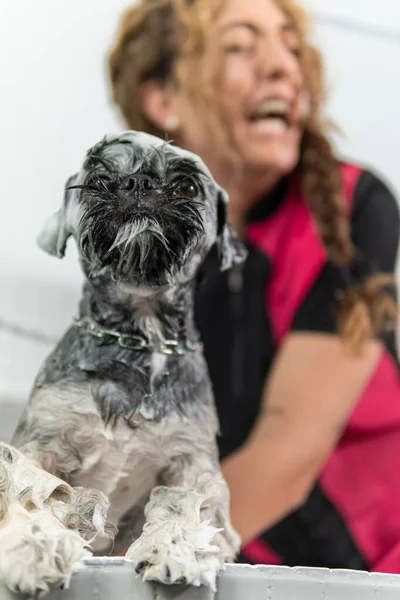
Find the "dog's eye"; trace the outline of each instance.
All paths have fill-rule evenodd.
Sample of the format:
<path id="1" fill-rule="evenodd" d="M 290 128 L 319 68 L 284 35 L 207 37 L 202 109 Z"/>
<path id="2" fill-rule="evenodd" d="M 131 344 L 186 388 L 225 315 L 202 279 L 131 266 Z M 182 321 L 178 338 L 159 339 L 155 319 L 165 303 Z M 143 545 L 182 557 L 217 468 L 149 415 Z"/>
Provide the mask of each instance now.
<path id="1" fill-rule="evenodd" d="M 180 181 L 174 185 L 174 194 L 180 197 L 189 198 L 195 198 L 198 194 L 198 188 L 194 181 L 190 179 L 185 179 Z"/>

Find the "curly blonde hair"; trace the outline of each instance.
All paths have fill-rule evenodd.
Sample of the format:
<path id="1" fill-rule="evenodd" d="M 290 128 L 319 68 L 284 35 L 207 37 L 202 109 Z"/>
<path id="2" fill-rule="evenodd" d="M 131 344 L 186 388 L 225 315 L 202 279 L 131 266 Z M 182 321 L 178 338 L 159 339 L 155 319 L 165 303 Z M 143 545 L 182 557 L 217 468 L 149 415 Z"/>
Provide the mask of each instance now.
<path id="1" fill-rule="evenodd" d="M 216 87 L 205 80 L 207 76 L 201 60 L 207 40 L 208 26 L 221 2 L 216 0 L 142 0 L 126 11 L 121 19 L 117 40 L 109 56 L 109 68 L 114 100 L 119 107 L 129 127 L 163 137 L 165 133 L 158 130 L 143 112 L 140 97 L 140 85 L 149 80 L 157 80 L 166 85 L 174 85 L 178 82 L 192 98 L 193 102 L 206 106 Z M 309 116 L 305 124 L 298 169 L 304 194 L 317 225 L 320 237 L 330 260 L 351 272 L 351 266 L 355 259 L 355 249 L 351 240 L 349 215 L 346 208 L 340 169 L 328 137 L 328 124 L 322 119 L 322 109 L 325 93 L 323 66 L 320 53 L 308 40 L 308 18 L 303 9 L 292 0 L 274 0 L 290 16 L 298 31 L 301 42 L 300 60 L 306 89 L 310 98 Z M 397 318 L 397 307 L 386 287 L 393 284 L 393 277 L 378 275 L 369 278 L 362 286 L 349 285 L 338 300 L 338 331 L 353 348 L 360 349 L 365 341 L 377 335 L 383 326 L 394 325 Z M 195 67 L 197 77 L 189 77 Z"/>

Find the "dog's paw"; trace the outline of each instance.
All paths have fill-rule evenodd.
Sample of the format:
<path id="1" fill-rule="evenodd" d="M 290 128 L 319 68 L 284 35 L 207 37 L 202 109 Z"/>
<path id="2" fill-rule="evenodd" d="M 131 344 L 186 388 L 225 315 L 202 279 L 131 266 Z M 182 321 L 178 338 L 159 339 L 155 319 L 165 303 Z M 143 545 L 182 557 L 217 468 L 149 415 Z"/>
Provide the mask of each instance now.
<path id="1" fill-rule="evenodd" d="M 216 591 L 216 579 L 221 567 L 220 562 L 216 556 L 196 555 L 192 555 L 189 561 L 183 562 L 170 555 L 166 559 L 155 564 L 140 562 L 136 567 L 136 572 L 141 574 L 144 581 L 151 581 L 169 585 L 169 584 L 180 585 L 191 585 L 196 586 L 205 585 Z"/>
<path id="2" fill-rule="evenodd" d="M 185 584 L 197 586 L 206 585 L 215 590 L 217 573 L 224 568 L 224 560 L 223 553 L 218 546 L 211 543 L 219 531 L 215 528 L 203 522 L 197 530 L 185 530 L 179 523 L 170 522 L 153 528 L 148 523 L 142 535 L 130 546 L 125 558 L 133 563 L 136 572 L 141 574 L 145 581 L 155 581 L 165 584 Z"/>
<path id="3" fill-rule="evenodd" d="M 42 515 L 37 514 L 32 518 L 27 518 L 23 514 L 13 515 L 12 506 L 9 515 L 13 517 L 0 528 L 0 581 L 9 587 L 12 591 L 35 597 L 44 596 L 52 587 L 63 587 L 68 586 L 71 576 L 83 566 L 83 559 L 92 555 L 87 548 L 87 542 L 77 533 L 63 528 L 57 519 L 48 514 Z"/>
<path id="4" fill-rule="evenodd" d="M 241 543 L 241 539 L 239 535 L 229 525 L 216 535 L 214 542 L 221 550 L 223 554 L 224 558 L 224 562 L 229 563 L 233 563 L 240 551 Z"/>
<path id="5" fill-rule="evenodd" d="M 99 536 L 103 538 L 114 539 L 118 529 L 107 520 L 107 514 L 110 502 L 102 492 L 88 488 L 76 487 L 72 489 L 70 496 L 66 496 L 57 501 L 57 496 L 53 494 L 54 498 L 50 498 L 52 514 L 57 517 L 60 521 L 67 529 L 77 531 L 84 539 L 92 541 Z"/>

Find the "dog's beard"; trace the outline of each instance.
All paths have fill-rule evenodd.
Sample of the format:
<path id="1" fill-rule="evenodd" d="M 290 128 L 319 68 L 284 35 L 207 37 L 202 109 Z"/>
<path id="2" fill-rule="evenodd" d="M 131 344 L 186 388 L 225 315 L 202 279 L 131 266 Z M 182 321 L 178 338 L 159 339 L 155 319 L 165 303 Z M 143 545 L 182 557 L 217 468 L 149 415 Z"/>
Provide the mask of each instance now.
<path id="1" fill-rule="evenodd" d="M 136 285 L 157 286 L 167 285 L 175 274 L 180 270 L 197 246 L 204 233 L 204 227 L 198 204 L 194 199 L 175 198 L 156 209 L 140 211 L 133 208 L 129 211 L 130 215 L 124 223 L 121 218 L 107 203 L 96 203 L 92 208 L 88 207 L 81 220 L 81 239 L 80 246 L 82 255 L 89 267 L 90 275 L 94 276 L 109 271 L 114 280 L 132 283 Z"/>

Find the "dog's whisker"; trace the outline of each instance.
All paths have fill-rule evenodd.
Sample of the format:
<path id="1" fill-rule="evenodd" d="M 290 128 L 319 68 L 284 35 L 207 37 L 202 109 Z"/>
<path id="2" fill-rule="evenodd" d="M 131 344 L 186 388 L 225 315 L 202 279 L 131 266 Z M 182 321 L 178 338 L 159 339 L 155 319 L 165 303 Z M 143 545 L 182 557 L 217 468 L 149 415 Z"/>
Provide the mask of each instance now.
<path id="1" fill-rule="evenodd" d="M 111 253 L 114 249 L 119 248 L 126 249 L 126 247 L 133 243 L 137 237 L 141 234 L 146 231 L 147 227 L 147 222 L 143 220 L 139 222 L 134 224 L 128 224 L 118 231 L 117 235 L 113 243 L 110 248 L 108 253 Z"/>
<path id="2" fill-rule="evenodd" d="M 96 191 L 96 188 L 93 187 L 86 184 L 82 184 L 80 185 L 76 185 L 67 187 L 66 189 L 69 190 L 79 189 L 84 190 L 91 190 Z"/>

